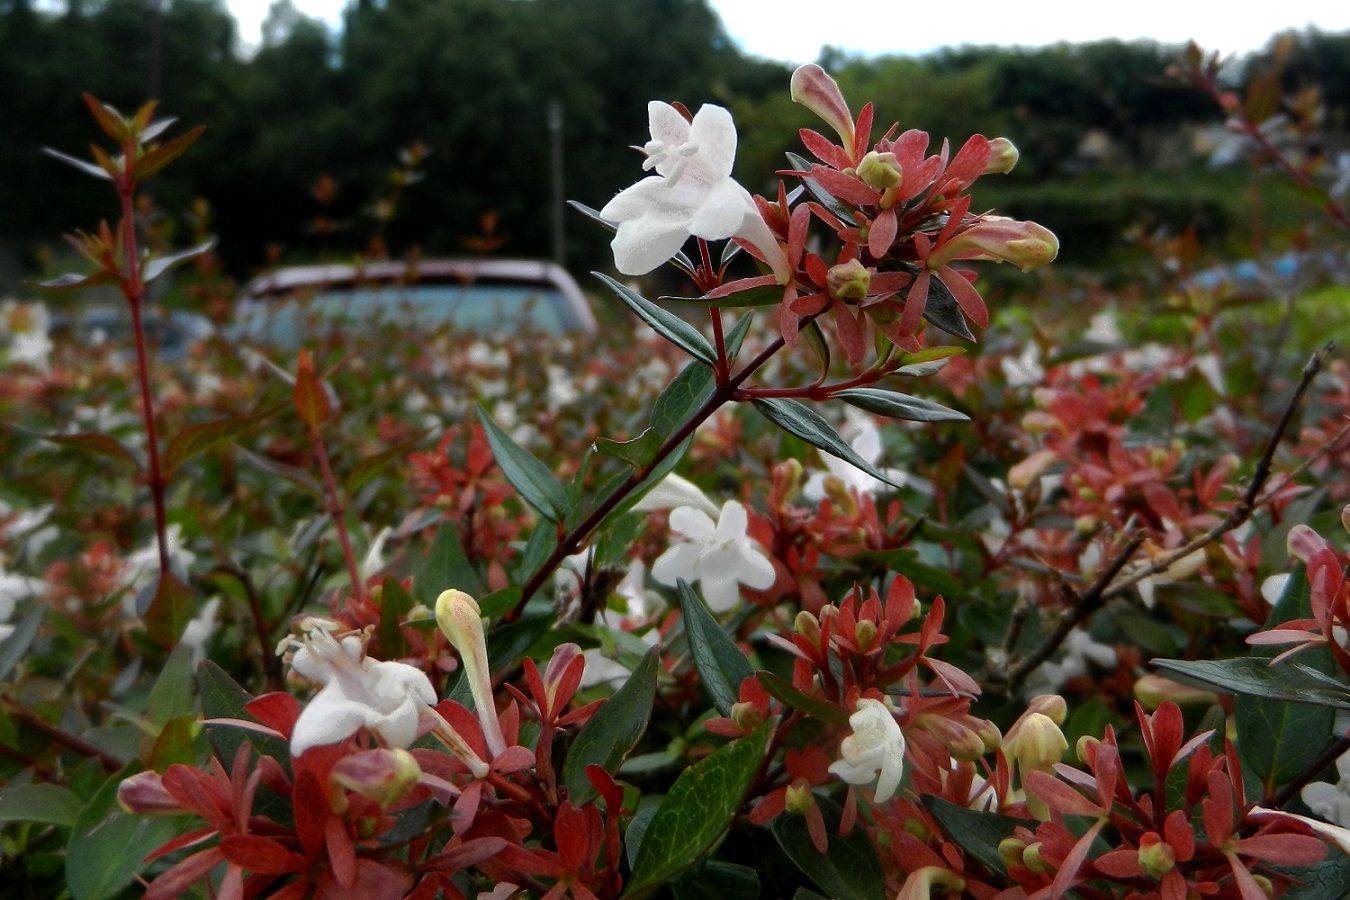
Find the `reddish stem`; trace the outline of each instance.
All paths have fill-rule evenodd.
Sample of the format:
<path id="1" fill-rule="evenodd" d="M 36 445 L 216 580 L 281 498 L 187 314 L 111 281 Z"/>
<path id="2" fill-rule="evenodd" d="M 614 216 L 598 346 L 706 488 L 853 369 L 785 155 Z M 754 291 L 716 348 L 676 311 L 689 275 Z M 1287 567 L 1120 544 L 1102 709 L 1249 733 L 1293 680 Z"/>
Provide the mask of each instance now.
<path id="1" fill-rule="evenodd" d="M 121 225 L 126 270 L 119 278 L 121 289 L 129 305 L 135 346 L 143 421 L 147 437 L 148 459 L 148 479 L 154 514 L 161 577 L 169 573 L 170 568 L 165 501 L 166 480 L 161 469 L 149 373 L 149 362 L 142 316 L 142 307 L 145 290 L 141 275 L 135 225 L 134 198 L 136 182 L 132 169 L 137 149 L 135 141 L 129 138 L 122 143 L 126 168 L 117 181 L 122 216 Z"/>
<path id="2" fill-rule="evenodd" d="M 322 436 L 318 428 L 311 426 L 309 430 L 315 453 L 322 474 L 329 514 L 333 519 L 354 595 L 359 602 L 363 604 L 368 600 L 367 590 L 355 557 L 345 519 L 345 508 L 331 467 Z"/>

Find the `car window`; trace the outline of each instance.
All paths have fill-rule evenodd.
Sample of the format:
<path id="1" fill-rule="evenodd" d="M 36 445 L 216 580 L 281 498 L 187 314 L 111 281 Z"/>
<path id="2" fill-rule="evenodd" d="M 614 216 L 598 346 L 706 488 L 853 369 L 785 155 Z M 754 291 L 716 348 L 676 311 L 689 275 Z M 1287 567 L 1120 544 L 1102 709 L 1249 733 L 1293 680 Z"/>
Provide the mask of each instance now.
<path id="1" fill-rule="evenodd" d="M 373 285 L 326 289 L 314 294 L 259 302 L 250 314 L 244 330 L 249 338 L 264 343 L 295 346 L 307 339 L 359 326 L 395 324 L 430 331 L 445 327 L 485 334 L 527 331 L 561 334 L 578 330 L 581 324 L 563 293 L 549 286 L 511 282 L 476 281 L 470 284 L 450 283 L 429 283 L 410 285 Z"/>

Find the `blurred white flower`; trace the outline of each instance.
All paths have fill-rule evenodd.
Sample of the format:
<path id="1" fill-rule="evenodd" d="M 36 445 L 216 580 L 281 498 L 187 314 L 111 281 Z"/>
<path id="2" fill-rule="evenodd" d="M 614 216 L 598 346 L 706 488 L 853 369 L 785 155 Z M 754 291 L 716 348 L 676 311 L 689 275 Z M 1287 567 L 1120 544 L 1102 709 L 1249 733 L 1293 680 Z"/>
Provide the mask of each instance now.
<path id="1" fill-rule="evenodd" d="M 853 733 L 844 738 L 840 746 L 841 759 L 831 763 L 828 770 L 850 784 L 866 784 L 876 779 L 874 798 L 877 803 L 884 803 L 894 795 L 902 778 L 906 743 L 902 730 L 889 709 L 881 701 L 862 697 L 848 720 Z"/>
<path id="2" fill-rule="evenodd" d="M 739 236 L 758 248 L 781 277 L 787 278 L 786 256 L 762 218 L 748 191 L 731 178 L 738 136 L 730 112 L 716 105 L 704 105 L 690 122 L 668 103 L 653 100 L 648 106 L 651 139 L 641 149 L 647 156 L 643 169 L 657 172 L 617 194 L 600 212 L 601 217 L 618 225 L 612 245 L 617 269 L 627 276 L 645 275 L 673 257 L 691 235 L 713 241 Z"/>
<path id="3" fill-rule="evenodd" d="M 818 503 L 828 496 L 827 479 L 833 477 L 842 482 L 845 488 L 856 490 L 860 494 L 877 494 L 896 490 L 891 484 L 883 481 L 837 457 L 821 452 L 820 456 L 826 468 L 825 472 L 813 471 L 802 489 L 807 500 Z M 842 430 L 842 435 L 849 439 L 849 445 L 860 458 L 875 468 L 882 455 L 881 433 L 871 416 L 851 416 Z M 904 470 L 888 468 L 879 470 L 891 482 L 902 485 L 908 484 L 923 491 L 928 483 L 910 478 Z"/>
<path id="4" fill-rule="evenodd" d="M 1204 549 L 1198 549 L 1182 557 L 1160 572 L 1143 578 L 1135 585 L 1145 606 L 1151 609 L 1155 602 L 1156 587 L 1183 581 L 1203 568 L 1206 558 Z"/>
<path id="5" fill-rule="evenodd" d="M 1117 664 L 1117 653 L 1113 647 L 1093 640 L 1085 629 L 1077 628 L 1069 632 L 1061 648 L 1061 657 L 1056 661 L 1043 663 L 1028 678 L 1024 686 L 1024 692 L 1029 696 L 1058 693 L 1064 684 L 1089 672 L 1089 663 L 1105 669 L 1114 669 Z"/>
<path id="6" fill-rule="evenodd" d="M 562 407 L 568 406 L 576 402 L 582 395 L 571 375 L 560 365 L 548 365 L 546 372 L 548 381 L 547 400 L 550 411 L 556 411 Z"/>
<path id="7" fill-rule="evenodd" d="M 1310 783 L 1303 788 L 1300 795 L 1303 801 L 1314 814 L 1339 826 L 1350 827 L 1350 752 L 1339 757 L 1336 761 L 1338 780 L 1336 784 L 1321 782 Z"/>
<path id="8" fill-rule="evenodd" d="M 46 306 L 40 303 L 18 303 L 13 300 L 0 305 L 0 336 L 7 336 L 4 358 L 11 364 L 24 364 L 44 372 L 49 369 L 53 344 L 49 336 L 50 319 Z"/>
<path id="9" fill-rule="evenodd" d="M 323 686 L 302 711 L 291 734 L 291 754 L 298 757 L 311 747 L 340 742 L 363 727 L 378 735 L 389 747 L 407 748 L 417 736 L 419 716 L 438 700 L 426 673 L 409 665 L 397 662 L 372 660 L 365 655 L 364 641 L 354 633 L 337 640 L 331 632 L 339 627 L 334 623 L 311 618 L 304 623 L 305 633 L 301 639 L 289 638 L 280 649 L 293 651 L 292 672 Z"/>
<path id="10" fill-rule="evenodd" d="M 178 642 L 190 648 L 193 668 L 205 657 L 206 644 L 218 629 L 218 613 L 221 601 L 220 597 L 215 597 L 205 603 L 197 615 L 188 622 Z"/>
<path id="11" fill-rule="evenodd" d="M 1000 360 L 1000 367 L 1008 385 L 1014 387 L 1023 387 L 1039 385 L 1045 377 L 1045 370 L 1041 363 L 1041 356 L 1039 348 L 1035 343 L 1028 341 L 1018 356 L 1005 355 Z"/>
<path id="12" fill-rule="evenodd" d="M 671 546 L 654 563 L 651 574 L 659 583 L 674 587 L 680 578 L 691 584 L 698 582 L 704 599 L 713 612 L 724 612 L 733 608 L 740 599 L 739 587 L 742 583 L 753 589 L 763 590 L 773 585 L 776 577 L 772 564 L 747 535 L 748 517 L 742 504 L 734 500 L 725 502 L 715 525 L 707 513 L 689 506 L 676 507 L 671 513 L 669 520 L 671 530 L 687 539 Z"/>

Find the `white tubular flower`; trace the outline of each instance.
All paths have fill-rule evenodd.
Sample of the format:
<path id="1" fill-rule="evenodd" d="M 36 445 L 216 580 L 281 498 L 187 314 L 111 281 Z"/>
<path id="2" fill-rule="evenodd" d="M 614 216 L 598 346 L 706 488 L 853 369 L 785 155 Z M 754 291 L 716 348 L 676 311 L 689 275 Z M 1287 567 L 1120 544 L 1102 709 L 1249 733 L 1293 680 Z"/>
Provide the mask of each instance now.
<path id="1" fill-rule="evenodd" d="M 690 583 L 698 582 L 705 600 L 713 612 L 724 612 L 734 607 L 739 599 L 739 585 L 744 584 L 753 589 L 762 590 L 772 586 L 776 578 L 772 564 L 747 535 L 747 515 L 743 505 L 735 500 L 724 503 L 716 524 L 701 510 L 685 506 L 678 507 L 671 512 L 669 520 L 671 530 L 687 539 L 673 545 L 654 562 L 652 569 L 654 579 L 664 585 L 675 586 L 680 578 Z"/>
<path id="2" fill-rule="evenodd" d="M 284 640 L 282 650 L 294 650 L 290 668 L 297 674 L 322 686 L 297 719 L 291 738 L 291 754 L 298 757 L 311 747 L 337 743 L 364 727 L 379 736 L 390 748 L 406 748 L 416 739 L 420 714 L 437 701 L 436 693 L 424 672 L 403 663 L 373 660 L 365 656 L 363 638 L 352 633 L 339 640 L 332 635 L 336 623 L 313 619 L 306 621 L 304 638 Z"/>
<path id="3" fill-rule="evenodd" d="M 760 214 L 747 190 L 731 178 L 738 137 L 730 112 L 716 105 L 704 105 L 690 123 L 670 104 L 653 101 L 648 105 L 651 139 L 642 149 L 647 155 L 643 169 L 657 172 L 617 194 L 600 212 L 601 217 L 619 226 L 612 244 L 617 269 L 627 276 L 644 275 L 673 257 L 691 235 L 711 240 L 739 237 L 754 245 L 769 260 L 780 280 L 787 280 L 787 258 Z"/>
<path id="4" fill-rule="evenodd" d="M 505 751 L 506 743 L 495 708 L 480 609 L 476 601 L 465 592 L 452 589 L 441 593 L 436 602 L 436 614 L 438 625 L 458 652 L 471 692 L 490 755 L 495 758 Z"/>
<path id="5" fill-rule="evenodd" d="M 658 483 L 633 506 L 633 510 L 646 512 L 670 509 L 682 506 L 692 507 L 713 516 L 720 514 L 718 508 L 695 484 L 680 476 L 671 472 Z"/>
<path id="6" fill-rule="evenodd" d="M 902 730 L 889 709 L 880 701 L 869 698 L 861 698 L 849 720 L 853 733 L 842 740 L 840 747 L 841 759 L 832 763 L 828 771 L 850 784 L 866 784 L 876 779 L 874 802 L 884 803 L 894 796 L 902 777 L 906 744 Z"/>

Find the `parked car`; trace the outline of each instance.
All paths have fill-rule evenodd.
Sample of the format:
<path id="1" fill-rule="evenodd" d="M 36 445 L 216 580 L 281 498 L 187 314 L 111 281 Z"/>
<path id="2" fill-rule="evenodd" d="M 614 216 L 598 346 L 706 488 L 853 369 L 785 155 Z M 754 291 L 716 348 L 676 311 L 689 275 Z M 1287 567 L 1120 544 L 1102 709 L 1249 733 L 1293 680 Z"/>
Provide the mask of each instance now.
<path id="1" fill-rule="evenodd" d="M 375 327 L 391 322 L 432 330 L 446 326 L 476 334 L 508 334 L 524 331 L 564 335 L 595 333 L 596 322 L 583 293 L 566 270 L 549 261 L 518 259 L 434 259 L 411 262 L 378 262 L 357 266 L 336 264 L 287 267 L 259 277 L 248 285 L 236 311 L 234 336 L 239 339 L 276 346 L 295 347 L 327 333 Z"/>

